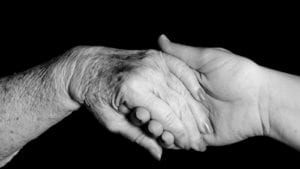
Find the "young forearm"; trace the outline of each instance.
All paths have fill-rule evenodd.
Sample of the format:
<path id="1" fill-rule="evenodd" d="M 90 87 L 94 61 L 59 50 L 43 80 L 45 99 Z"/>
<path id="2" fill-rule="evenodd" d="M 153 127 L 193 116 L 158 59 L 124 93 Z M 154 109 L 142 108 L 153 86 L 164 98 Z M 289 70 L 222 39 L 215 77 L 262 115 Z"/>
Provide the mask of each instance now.
<path id="1" fill-rule="evenodd" d="M 268 116 L 269 130 L 268 135 L 289 145 L 300 150 L 300 77 L 285 73 L 269 69 L 264 69 L 266 73 L 267 83 L 268 97 L 266 97 L 268 104 Z"/>

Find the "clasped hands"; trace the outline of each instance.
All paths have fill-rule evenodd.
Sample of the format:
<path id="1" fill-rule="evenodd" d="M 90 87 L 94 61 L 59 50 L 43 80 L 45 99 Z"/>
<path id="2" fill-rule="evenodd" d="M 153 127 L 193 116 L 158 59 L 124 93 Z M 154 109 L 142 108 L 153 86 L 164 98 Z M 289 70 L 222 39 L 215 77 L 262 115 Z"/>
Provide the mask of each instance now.
<path id="1" fill-rule="evenodd" d="M 118 72 L 111 75 L 113 79 L 106 84 L 107 90 L 111 90 L 110 97 L 106 98 L 107 102 L 100 103 L 91 99 L 87 102 L 92 107 L 92 110 L 98 118 L 110 131 L 119 133 L 133 141 L 147 148 L 155 157 L 160 158 L 162 151 L 160 145 L 170 148 L 182 148 L 187 149 L 192 148 L 196 150 L 204 150 L 205 146 L 201 135 L 210 131 L 211 129 L 207 114 L 208 112 L 201 103 L 200 95 L 202 91 L 201 87 L 197 79 L 197 72 L 188 67 L 185 63 L 176 58 L 164 53 L 155 50 L 141 51 L 117 51 L 116 55 L 125 53 L 133 58 L 127 58 L 125 63 L 122 61 L 118 61 Z M 91 96 L 95 93 L 91 91 Z"/>
<path id="2" fill-rule="evenodd" d="M 162 153 L 162 147 L 174 149 L 193 149 L 199 151 L 204 151 L 208 145 L 221 145 L 230 144 L 249 137 L 263 134 L 262 113 L 259 108 L 259 102 L 263 79 L 260 69 L 255 63 L 245 58 L 235 55 L 225 49 L 204 49 L 181 45 L 170 42 L 166 37 L 162 36 L 159 40 L 163 52 L 153 50 L 143 51 L 120 50 L 109 48 L 102 48 L 102 54 L 110 58 L 104 63 L 110 67 L 100 73 L 104 76 L 85 91 L 85 103 L 103 125 L 113 132 L 119 133 L 149 150 L 158 160 Z"/>

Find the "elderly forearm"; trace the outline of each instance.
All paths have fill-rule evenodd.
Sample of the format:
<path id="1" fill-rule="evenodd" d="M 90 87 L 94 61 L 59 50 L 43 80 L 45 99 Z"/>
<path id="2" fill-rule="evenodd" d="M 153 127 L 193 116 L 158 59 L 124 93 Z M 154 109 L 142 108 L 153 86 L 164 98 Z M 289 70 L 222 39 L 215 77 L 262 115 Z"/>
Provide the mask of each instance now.
<path id="1" fill-rule="evenodd" d="M 89 106 L 95 102 L 108 103 L 116 108 L 116 97 L 117 91 L 125 77 L 125 73 L 132 70 L 135 66 L 133 61 L 145 56 L 142 51 L 134 52 L 130 52 L 108 48 L 100 47 L 78 47 L 71 50 L 62 56 L 55 59 L 43 65 L 38 66 L 19 74 L 0 79 L 0 160 L 3 165 L 23 146 L 28 142 L 38 136 L 50 127 L 58 122 L 75 110 L 79 108 L 80 103 L 87 103 Z"/>
<path id="2" fill-rule="evenodd" d="M 3 163 L 7 162 L 10 157 L 29 141 L 35 138 L 47 129 L 68 115 L 79 107 L 78 103 L 74 102 L 69 96 L 66 89 L 67 83 L 66 75 L 69 73 L 63 65 L 59 63 L 61 59 L 57 59 L 53 61 L 43 65 L 38 66 L 24 72 L 0 79 L 0 161 Z"/>

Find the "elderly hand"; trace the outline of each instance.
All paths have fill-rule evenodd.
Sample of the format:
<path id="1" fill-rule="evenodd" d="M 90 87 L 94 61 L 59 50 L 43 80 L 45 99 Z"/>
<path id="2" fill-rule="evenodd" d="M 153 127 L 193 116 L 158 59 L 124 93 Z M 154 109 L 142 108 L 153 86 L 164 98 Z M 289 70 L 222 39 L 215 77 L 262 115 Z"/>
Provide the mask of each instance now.
<path id="1" fill-rule="evenodd" d="M 204 107 L 195 100 L 186 88 L 185 85 L 190 85 L 191 87 L 201 89 L 196 78 L 195 72 L 180 61 L 175 58 L 165 54 L 160 53 L 156 51 L 149 51 L 146 58 L 142 59 L 142 66 L 135 71 L 127 81 L 122 88 L 121 97 L 126 98 L 121 101 L 128 108 L 139 107 L 136 111 L 136 117 L 142 121 L 145 122 L 151 119 L 148 126 L 150 133 L 152 133 L 154 137 L 158 137 L 162 135 L 162 141 L 164 141 L 169 148 L 192 148 L 196 150 L 203 150 L 205 148 L 202 141 L 201 133 L 208 133 L 210 124 L 207 117 Z M 180 130 L 168 130 L 168 126 L 172 126 L 176 128 L 185 128 L 188 135 L 188 145 L 180 141 L 186 139 L 184 133 L 175 133 Z M 180 79 L 184 78 L 188 82 L 184 85 Z M 173 126 L 180 123 L 177 118 L 183 123 L 183 126 Z M 177 145 L 173 145 L 173 134 L 175 137 L 175 141 L 177 141 Z M 152 114 L 147 116 L 147 109 Z M 159 124 L 163 121 L 162 125 Z"/>
<path id="2" fill-rule="evenodd" d="M 120 50 L 102 47 L 86 47 L 77 51 L 76 57 L 76 61 L 70 83 L 70 91 L 74 99 L 82 103 L 84 102 L 96 116 L 102 124 L 107 127 L 110 131 L 119 133 L 145 147 L 154 155 L 158 158 L 160 158 L 162 151 L 156 140 L 148 136 L 139 128 L 129 123 L 127 117 L 128 110 L 136 109 L 137 116 L 143 118 L 143 111 L 150 112 L 151 121 L 149 124 L 149 129 L 155 137 L 162 136 L 169 147 L 189 148 L 193 148 L 197 150 L 203 150 L 205 146 L 202 141 L 201 133 L 206 133 L 210 131 L 209 127 L 210 125 L 204 108 L 194 98 L 200 100 L 198 93 L 201 88 L 197 80 L 195 72 L 179 60 L 166 54 L 163 58 L 161 53 L 153 50 L 147 51 L 134 51 Z M 187 91 L 186 86 L 191 90 L 192 95 Z"/>

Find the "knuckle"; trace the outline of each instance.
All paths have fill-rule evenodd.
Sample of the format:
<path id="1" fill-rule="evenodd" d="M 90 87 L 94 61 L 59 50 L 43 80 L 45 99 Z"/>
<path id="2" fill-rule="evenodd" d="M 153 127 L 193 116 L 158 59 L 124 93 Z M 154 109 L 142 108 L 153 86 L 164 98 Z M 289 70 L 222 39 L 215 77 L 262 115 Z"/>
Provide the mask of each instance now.
<path id="1" fill-rule="evenodd" d="M 144 80 L 139 78 L 140 77 L 135 76 L 134 77 L 128 78 L 122 85 L 121 90 L 122 94 L 127 95 L 131 95 L 139 92 L 144 89 L 140 86 L 144 86 Z"/>
<path id="2" fill-rule="evenodd" d="M 202 49 L 204 50 L 202 51 L 204 56 L 210 56 L 215 54 L 216 53 L 216 49 L 212 48 L 204 48 L 206 49 Z"/>
<path id="3" fill-rule="evenodd" d="M 130 78 L 126 80 L 123 85 L 126 89 L 134 89 L 137 85 L 137 79 L 135 78 Z"/>
<path id="4" fill-rule="evenodd" d="M 146 49 L 146 55 L 157 55 L 160 53 L 156 50 L 152 49 L 148 49 L 147 51 Z"/>
<path id="5" fill-rule="evenodd" d="M 174 114 L 173 113 L 169 113 L 165 115 L 167 116 L 164 117 L 166 124 L 166 126 L 171 127 L 173 125 L 174 125 L 175 118 L 176 118 Z"/>

